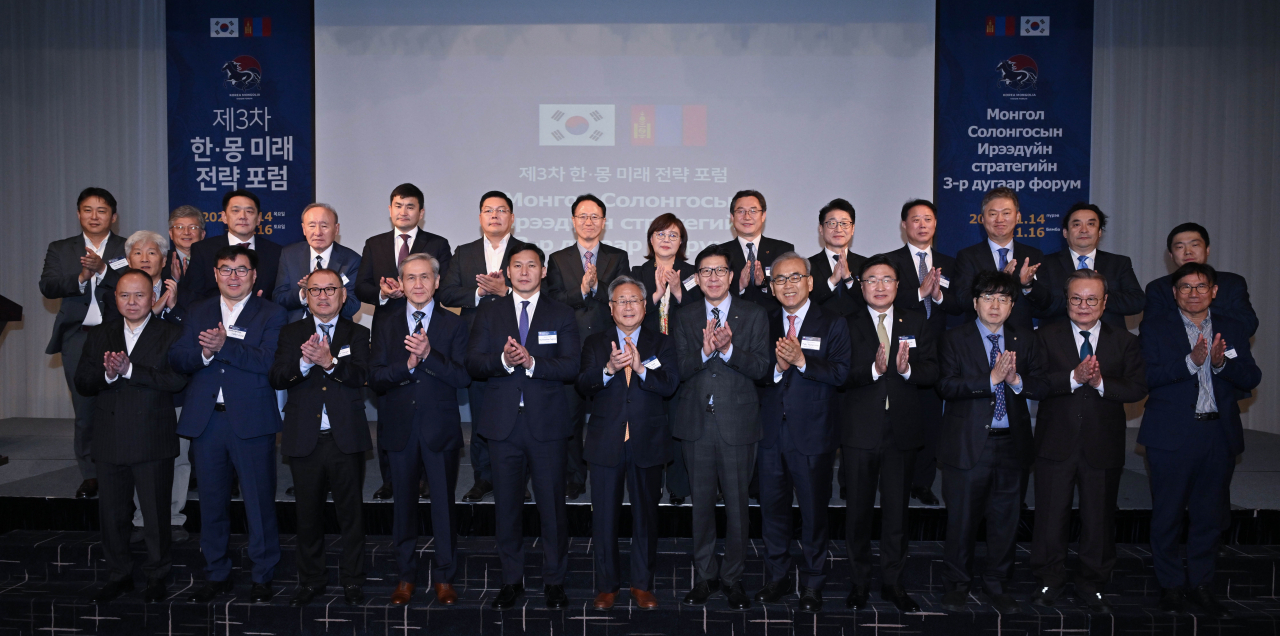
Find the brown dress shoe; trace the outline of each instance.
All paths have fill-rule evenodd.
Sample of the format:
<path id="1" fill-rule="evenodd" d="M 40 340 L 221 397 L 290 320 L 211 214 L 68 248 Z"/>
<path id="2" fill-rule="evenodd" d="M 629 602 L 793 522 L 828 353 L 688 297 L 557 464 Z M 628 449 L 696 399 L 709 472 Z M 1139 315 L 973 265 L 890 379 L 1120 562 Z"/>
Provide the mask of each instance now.
<path id="1" fill-rule="evenodd" d="M 450 583 L 436 583 L 434 586 L 438 601 L 442 604 L 447 605 L 454 605 L 457 600 L 457 594 Z"/>
<path id="2" fill-rule="evenodd" d="M 594 608 L 600 610 L 611 610 L 615 603 L 616 593 L 610 592 L 602 592 L 597 595 L 594 601 Z"/>
<path id="3" fill-rule="evenodd" d="M 397 605 L 404 605 L 408 604 L 415 589 L 415 585 L 405 581 L 400 581 L 397 586 L 391 597 L 392 604 Z"/>
<path id="4" fill-rule="evenodd" d="M 654 594 L 650 591 L 641 590 L 636 588 L 630 588 L 630 593 L 636 605 L 642 609 L 649 610 L 658 608 L 658 603 Z"/>

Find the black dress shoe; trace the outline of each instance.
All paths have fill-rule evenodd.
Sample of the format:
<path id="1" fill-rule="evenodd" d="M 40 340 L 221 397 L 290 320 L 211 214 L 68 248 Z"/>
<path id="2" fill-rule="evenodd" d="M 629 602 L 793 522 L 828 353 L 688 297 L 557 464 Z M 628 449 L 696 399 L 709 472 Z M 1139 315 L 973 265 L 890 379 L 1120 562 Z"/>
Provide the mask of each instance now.
<path id="1" fill-rule="evenodd" d="M 839 490 L 839 498 L 843 501 L 847 501 L 847 486 L 841 486 Z"/>
<path id="2" fill-rule="evenodd" d="M 881 590 L 881 599 L 893 603 L 900 612 L 907 613 L 920 611 L 920 606 L 905 590 L 902 586 L 884 586 Z"/>
<path id="3" fill-rule="evenodd" d="M 680 496 L 676 496 L 672 495 L 669 500 L 671 505 L 676 506 L 680 506 L 684 504 L 685 498 Z"/>
<path id="4" fill-rule="evenodd" d="M 429 484 L 425 480 L 421 480 L 419 486 L 419 496 L 421 500 L 430 501 L 430 491 Z"/>
<path id="5" fill-rule="evenodd" d="M 230 495 L 233 498 L 237 498 L 241 497 L 241 491 L 238 476 L 232 481 Z"/>
<path id="6" fill-rule="evenodd" d="M 1003 594 L 988 595 L 991 604 L 1000 614 L 1019 614 L 1021 610 L 1017 602 L 1010 596 L 1002 593 Z"/>
<path id="7" fill-rule="evenodd" d="M 931 489 L 920 487 L 913 487 L 911 490 L 911 497 L 919 501 L 923 504 L 929 506 L 939 506 L 940 502 Z"/>
<path id="8" fill-rule="evenodd" d="M 585 485 L 583 484 L 570 483 L 566 485 L 565 495 L 568 500 L 575 500 L 585 492 Z"/>
<path id="9" fill-rule="evenodd" d="M 869 603 L 869 590 L 867 586 L 855 585 L 846 599 L 846 608 L 856 610 L 865 609 Z"/>
<path id="10" fill-rule="evenodd" d="M 1161 595 L 1158 606 L 1160 611 L 1166 614 L 1177 615 L 1183 615 L 1186 611 L 1183 592 L 1181 588 L 1165 588 L 1161 590 Z"/>
<path id="11" fill-rule="evenodd" d="M 109 603 L 127 592 L 133 591 L 135 587 L 132 579 L 123 579 L 118 581 L 111 581 L 105 584 L 92 598 L 92 602 L 99 605 Z"/>
<path id="12" fill-rule="evenodd" d="M 967 590 L 956 589 L 945 592 L 941 600 L 941 604 L 944 609 L 954 612 L 960 612 L 965 610 L 969 595 Z"/>
<path id="13" fill-rule="evenodd" d="M 501 611 L 511 609 L 515 604 L 518 598 L 524 594 L 524 590 L 522 584 L 512 584 L 510 585 L 503 585 L 498 594 L 493 601 L 491 605 L 492 609 Z"/>
<path id="14" fill-rule="evenodd" d="M 84 479 L 75 493 L 75 498 L 80 499 L 87 499 L 96 497 L 98 492 L 98 481 L 96 478 Z"/>
<path id="15" fill-rule="evenodd" d="M 381 487 L 374 492 L 373 497 L 376 500 L 387 500 L 392 498 L 393 494 L 392 487 L 390 482 L 384 482 Z"/>
<path id="16" fill-rule="evenodd" d="M 1087 606 L 1089 611 L 1094 614 L 1110 614 L 1112 610 L 1112 606 L 1100 592 L 1095 591 L 1083 596 L 1083 599 Z"/>
<path id="17" fill-rule="evenodd" d="M 1207 585 L 1201 585 L 1189 591 L 1186 596 L 1189 601 L 1200 608 L 1207 617 L 1219 619 L 1229 619 L 1233 618 L 1233 614 L 1225 607 L 1221 605 Z"/>
<path id="18" fill-rule="evenodd" d="M 794 583 L 788 577 L 780 580 L 771 582 L 755 594 L 754 598 L 757 602 L 764 603 L 777 603 L 783 598 L 791 594 L 795 588 Z"/>
<path id="19" fill-rule="evenodd" d="M 564 585 L 546 585 L 544 589 L 546 607 L 553 610 L 564 609 L 568 604 L 568 598 L 564 590 Z"/>
<path id="20" fill-rule="evenodd" d="M 801 586 L 800 591 L 800 599 L 798 605 L 799 611 L 807 613 L 818 613 L 821 609 L 823 601 L 821 591 Z"/>
<path id="21" fill-rule="evenodd" d="M 257 603 L 265 603 L 271 600 L 276 591 L 272 588 L 271 580 L 263 583 L 254 583 L 251 588 L 249 596 L 250 602 Z"/>
<path id="22" fill-rule="evenodd" d="M 1048 608 L 1053 607 L 1056 601 L 1063 593 L 1063 587 L 1042 586 L 1034 591 L 1031 598 L 1032 605 Z M 1087 596 L 1082 593 L 1082 597 Z"/>
<path id="23" fill-rule="evenodd" d="M 683 600 L 683 604 L 687 606 L 700 606 L 705 604 L 710 597 L 720 591 L 720 583 L 717 579 L 716 581 L 699 581 Z"/>
<path id="24" fill-rule="evenodd" d="M 145 540 L 145 535 L 143 527 L 133 526 L 130 532 L 130 536 L 129 538 L 130 544 L 134 544 L 143 543 Z"/>
<path id="25" fill-rule="evenodd" d="M 524 497 L 524 502 L 527 503 L 531 502 L 533 499 L 530 491 L 526 485 Z"/>
<path id="26" fill-rule="evenodd" d="M 188 597 L 189 602 L 196 603 L 207 603 L 211 602 L 219 596 L 229 593 L 233 591 L 233 584 L 229 579 L 222 581 L 208 581 Z"/>
<path id="27" fill-rule="evenodd" d="M 727 601 L 728 607 L 732 610 L 742 611 L 751 608 L 751 603 L 750 598 L 745 591 L 742 582 L 738 581 L 727 589 Z"/>
<path id="28" fill-rule="evenodd" d="M 356 606 L 362 603 L 365 598 L 364 593 L 361 586 L 357 584 L 350 584 L 343 586 L 344 603 L 349 606 Z"/>
<path id="29" fill-rule="evenodd" d="M 288 496 L 296 496 L 296 490 L 294 486 L 291 486 L 286 489 L 285 494 Z"/>
<path id="30" fill-rule="evenodd" d="M 465 493 L 462 498 L 464 502 L 472 503 L 481 501 L 486 494 L 493 492 L 493 483 L 483 480 L 477 480 L 472 488 Z"/>
<path id="31" fill-rule="evenodd" d="M 167 583 L 163 580 L 157 579 L 149 581 L 144 593 L 144 602 L 149 603 L 156 603 L 163 602 L 167 597 L 167 592 L 168 588 Z"/>
<path id="32" fill-rule="evenodd" d="M 307 605 L 317 596 L 323 593 L 324 589 L 323 586 L 310 586 L 304 585 L 299 587 L 297 593 L 291 599 L 289 604 L 293 607 L 299 607 Z"/>

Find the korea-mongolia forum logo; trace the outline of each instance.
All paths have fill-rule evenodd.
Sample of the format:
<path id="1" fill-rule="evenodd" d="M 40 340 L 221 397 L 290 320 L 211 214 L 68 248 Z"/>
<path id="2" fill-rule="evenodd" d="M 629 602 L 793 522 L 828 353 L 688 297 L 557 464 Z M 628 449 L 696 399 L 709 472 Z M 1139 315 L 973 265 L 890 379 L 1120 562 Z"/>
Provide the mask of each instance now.
<path id="1" fill-rule="evenodd" d="M 260 85 L 262 77 L 262 67 L 256 59 L 247 55 L 241 55 L 225 63 L 221 70 L 226 74 L 224 84 L 239 91 L 243 91 L 255 89 Z"/>

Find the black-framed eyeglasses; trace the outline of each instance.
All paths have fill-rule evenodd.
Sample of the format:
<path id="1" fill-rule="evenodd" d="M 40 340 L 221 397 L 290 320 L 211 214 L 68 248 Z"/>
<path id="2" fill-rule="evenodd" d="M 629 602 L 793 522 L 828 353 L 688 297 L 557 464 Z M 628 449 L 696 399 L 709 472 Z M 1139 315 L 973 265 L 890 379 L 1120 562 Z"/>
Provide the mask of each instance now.
<path id="1" fill-rule="evenodd" d="M 249 271 L 251 271 L 249 267 L 241 266 L 233 268 L 228 266 L 224 266 L 215 268 L 218 274 L 224 277 L 229 277 L 233 274 L 242 277 L 246 276 Z"/>
<path id="2" fill-rule="evenodd" d="M 1200 283 L 1195 285 L 1185 284 L 1181 284 L 1176 286 L 1178 293 L 1184 295 L 1190 294 L 1193 290 L 1200 294 L 1206 294 L 1210 289 L 1210 285 L 1207 283 Z"/>
<path id="3" fill-rule="evenodd" d="M 823 223 L 825 228 L 835 230 L 835 229 L 846 230 L 853 227 L 853 223 L 845 221 L 829 220 Z"/>
<path id="4" fill-rule="evenodd" d="M 705 278 L 718 277 L 716 278 L 727 276 L 731 270 L 727 267 L 722 266 L 713 268 L 707 267 L 699 268 L 698 271 L 699 275 Z"/>
<path id="5" fill-rule="evenodd" d="M 805 278 L 809 278 L 810 276 L 806 274 L 794 273 L 787 276 L 775 275 L 771 277 L 771 284 L 782 286 L 788 283 L 795 284 L 801 283 Z"/>
<path id="6" fill-rule="evenodd" d="M 312 297 L 317 297 L 321 295 L 328 297 L 334 296 L 339 288 L 335 286 L 327 286 L 325 287 L 311 287 L 307 288 L 308 294 Z"/>

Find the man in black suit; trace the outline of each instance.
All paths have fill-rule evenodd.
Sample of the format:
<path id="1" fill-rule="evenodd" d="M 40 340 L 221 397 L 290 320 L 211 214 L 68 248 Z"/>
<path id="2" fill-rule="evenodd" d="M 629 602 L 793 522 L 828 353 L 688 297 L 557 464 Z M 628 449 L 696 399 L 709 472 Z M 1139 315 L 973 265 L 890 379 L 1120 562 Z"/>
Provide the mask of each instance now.
<path id="1" fill-rule="evenodd" d="M 445 306 L 460 308 L 460 313 L 468 332 L 479 307 L 504 297 L 510 293 L 510 285 L 503 272 L 504 264 L 514 250 L 524 243 L 513 236 L 514 211 L 510 198 L 501 191 L 490 191 L 481 196 L 479 219 L 482 235 L 480 239 L 458 246 L 447 270 L 443 272 L 441 284 L 435 295 L 438 301 Z M 482 406 L 485 382 L 473 381 L 468 388 L 472 430 L 468 454 L 472 465 L 474 485 L 463 497 L 463 502 L 477 502 L 493 490 L 492 474 L 487 441 L 474 432 Z"/>
<path id="2" fill-rule="evenodd" d="M 153 290 L 150 276 L 138 270 L 127 270 L 116 280 L 115 301 L 120 316 L 91 329 L 74 378 L 81 394 L 96 397 L 93 456 L 100 482 L 99 512 L 104 554 L 108 566 L 107 583 L 93 596 L 93 603 L 104 604 L 134 589 L 129 543 L 135 485 L 145 525 L 147 558 L 142 567 L 147 580 L 145 602 L 163 602 L 171 563 L 168 521 L 175 458 L 179 450 L 173 395 L 186 385 L 186 377 L 169 367 L 168 349 L 181 336 L 181 328 L 152 317 Z"/>
<path id="3" fill-rule="evenodd" d="M 754 190 L 743 190 L 736 193 L 730 203 L 730 215 L 736 239 L 723 244 L 730 258 L 729 266 L 734 273 L 736 284 L 732 291 L 735 299 L 743 299 L 756 304 L 767 310 L 778 308 L 778 303 L 771 295 L 767 279 L 774 259 L 782 253 L 794 251 L 794 246 L 787 242 L 762 236 L 768 206 L 762 193 Z"/>
<path id="4" fill-rule="evenodd" d="M 97 496 L 98 481 L 91 453 L 93 399 L 76 391 L 75 377 L 88 329 L 115 316 L 116 308 L 112 293 L 120 272 L 127 267 L 124 238 L 111 232 L 111 227 L 118 219 L 116 199 L 106 189 L 91 187 L 80 192 L 77 201 L 77 212 L 82 232 L 76 236 L 49 243 L 39 284 L 42 295 L 49 299 L 62 299 L 46 354 L 62 354 L 64 376 L 71 393 L 75 415 L 74 450 L 82 481 L 74 496 L 83 499 Z"/>
<path id="5" fill-rule="evenodd" d="M 192 245 L 190 264 L 186 273 L 179 281 L 177 311 L 180 318 L 185 316 L 194 302 L 219 295 L 218 286 L 214 270 L 216 266 L 215 255 L 220 249 L 229 245 L 244 244 L 258 254 L 257 279 L 252 291 L 264 300 L 272 300 L 281 256 L 282 246 L 256 234 L 261 222 L 260 200 L 256 194 L 247 190 L 235 190 L 225 194 L 222 199 L 223 217 L 228 233 L 207 238 Z"/>
<path id="6" fill-rule="evenodd" d="M 364 410 L 363 392 L 369 376 L 369 330 L 341 316 L 347 295 L 339 272 L 322 267 L 308 274 L 304 282 L 309 316 L 282 328 L 269 378 L 273 389 L 288 391 L 280 453 L 289 457 L 296 497 L 298 591 L 289 604 L 302 607 L 324 592 L 328 578 L 325 562 L 324 512 L 327 492 L 332 491 L 335 510 L 341 532 L 339 567 L 340 582 L 347 605 L 358 605 L 363 599 L 365 536 L 363 526 L 362 494 L 365 469 L 364 453 L 373 447 Z"/>
<path id="7" fill-rule="evenodd" d="M 1125 404 L 1141 400 L 1147 395 L 1145 369 L 1138 338 L 1123 328 L 1108 324 L 1103 317 L 1110 301 L 1108 278 L 1101 272 L 1090 268 L 1073 271 L 1066 279 L 1064 295 L 1067 299 L 1068 320 L 1042 326 L 1037 331 L 1038 344 L 1047 362 L 1048 394 L 1041 403 L 1034 441 L 1036 452 L 1036 517 L 1030 562 L 1038 583 L 1031 603 L 1050 608 L 1063 591 L 1067 579 L 1066 562 L 1073 496 L 1078 489 L 1081 526 L 1079 557 L 1081 570 L 1075 582 L 1077 596 L 1095 613 L 1109 613 L 1110 607 L 1101 590 L 1110 579 L 1116 556 L 1114 520 L 1120 478 L 1125 460 L 1126 426 Z"/>
<path id="8" fill-rule="evenodd" d="M 568 533 L 564 496 L 565 442 L 573 433 L 563 384 L 577 378 L 581 352 L 578 325 L 573 309 L 549 297 L 541 297 L 541 283 L 546 274 L 544 252 L 528 243 L 510 257 L 507 272 L 514 293 L 480 308 L 474 320 L 467 353 L 467 368 L 473 378 L 484 378 L 487 384 L 477 433 L 489 440 L 494 477 L 496 535 L 502 570 L 502 586 L 491 606 L 497 610 L 511 609 L 523 594 L 524 560 L 522 521 L 525 484 L 531 474 L 537 505 L 544 556 L 543 578 L 548 609 L 567 608 L 564 582 L 568 566 Z"/>
<path id="9" fill-rule="evenodd" d="M 592 425 L 587 432 L 584 454 L 590 466 L 596 594 L 593 606 L 600 611 L 613 608 L 621 581 L 618 541 L 624 484 L 629 494 L 632 521 L 630 591 L 634 603 L 642 609 L 656 609 L 657 601 L 653 593 L 658 540 L 657 515 L 662 492 L 663 469 L 672 456 L 671 429 L 664 400 L 674 394 L 679 384 L 678 365 L 673 338 L 642 326 L 646 312 L 646 290 L 641 282 L 623 274 L 610 283 L 608 294 L 615 330 L 595 334 L 585 340 L 577 385 L 584 395 L 593 399 Z"/>
<path id="10" fill-rule="evenodd" d="M 849 499 L 847 509 L 847 546 L 852 569 L 852 589 L 845 605 L 852 610 L 868 607 L 871 569 L 871 538 L 877 489 L 880 495 L 881 520 L 880 545 L 882 597 L 903 612 L 918 612 L 921 606 L 905 591 L 903 574 L 907 560 L 907 515 L 916 454 L 929 431 L 920 418 L 919 387 L 932 387 L 939 377 L 936 346 L 923 314 L 894 305 L 902 273 L 886 255 L 875 255 L 865 261 L 858 275 L 867 309 L 847 316 L 852 352 L 851 368 L 840 399 L 843 429 L 842 442 Z"/>
<path id="11" fill-rule="evenodd" d="M 375 331 L 370 387 L 386 396 L 380 414 L 386 421 L 379 442 L 390 454 L 394 497 L 393 536 L 400 579 L 390 601 L 396 605 L 408 604 L 416 587 L 418 567 L 418 495 L 416 487 L 424 475 L 435 495 L 431 500 L 431 522 L 434 538 L 434 565 L 431 576 L 439 603 L 452 606 L 458 597 L 452 586 L 457 570 L 454 495 L 463 440 L 457 393 L 471 381 L 465 366 L 468 333 L 463 320 L 441 306 L 434 298 L 440 279 L 435 258 L 426 254 L 412 254 L 400 264 L 399 286 L 406 296 L 401 316 L 380 322 Z"/>
<path id="12" fill-rule="evenodd" d="M 1044 279 L 1052 297 L 1048 310 L 1037 315 L 1043 322 L 1060 322 L 1069 320 L 1070 310 L 1066 296 L 1059 292 L 1072 272 L 1082 269 L 1090 269 L 1102 273 L 1106 280 L 1108 287 L 1106 309 L 1100 320 L 1120 330 L 1126 329 L 1125 317 L 1142 313 L 1145 301 L 1145 294 L 1134 273 L 1130 258 L 1097 249 L 1109 217 L 1094 204 L 1079 202 L 1072 205 L 1063 219 L 1063 234 L 1068 247 L 1046 257 L 1039 276 Z"/>
<path id="13" fill-rule="evenodd" d="M 759 444 L 760 501 L 767 582 L 754 598 L 760 603 L 776 603 L 796 589 L 790 577 L 793 562 L 789 550 L 793 535 L 792 498 L 798 500 L 802 523 L 800 543 L 804 559 L 800 562 L 799 610 L 812 613 L 821 609 L 829 533 L 827 520 L 831 494 L 834 456 L 839 440 L 835 400 L 837 387 L 844 383 L 849 367 L 849 333 L 844 317 L 811 302 L 810 290 L 814 286 L 808 260 L 792 251 L 778 256 L 772 266 L 773 295 L 782 306 L 769 314 L 770 342 L 775 343 L 768 355 L 771 372 L 759 383 L 760 415 L 763 436 Z"/>
<path id="14" fill-rule="evenodd" d="M 355 290 L 358 301 L 374 306 L 373 327 L 375 331 L 382 316 L 388 313 L 382 309 L 390 300 L 403 298 L 404 294 L 398 283 L 398 268 L 401 262 L 411 254 L 424 253 L 436 258 L 442 270 L 447 269 L 451 256 L 448 239 L 419 228 L 424 214 L 424 196 L 421 190 L 411 183 L 403 183 L 390 193 L 389 214 L 394 230 L 367 238 L 361 257 Z M 392 493 L 389 458 L 385 449 L 379 444 L 378 452 L 379 466 L 382 484 L 374 494 L 375 499 L 391 499 Z M 384 418 L 378 417 L 378 428 L 380 436 Z M 397 316 L 399 307 L 392 307 L 390 313 Z"/>
<path id="15" fill-rule="evenodd" d="M 769 374 L 768 320 L 766 311 L 759 305 L 733 297 L 732 246 L 716 245 L 705 248 L 697 257 L 698 280 L 705 302 L 683 308 L 676 313 L 675 334 L 682 382 L 672 432 L 681 442 L 691 485 L 696 583 L 683 602 L 690 606 L 702 605 L 724 587 L 730 609 L 745 610 L 751 605 L 742 583 L 748 529 L 748 488 L 754 468 L 757 444 L 763 436 L 759 418 L 759 401 L 754 384 Z M 723 492 L 726 518 L 725 552 L 722 561 L 715 556 L 717 486 Z M 748 218 L 763 218 L 753 212 Z"/>
<path id="16" fill-rule="evenodd" d="M 573 308 L 581 336 L 585 339 L 596 333 L 607 332 L 611 324 L 607 299 L 602 296 L 614 279 L 630 272 L 628 252 L 600 242 L 605 227 L 606 211 L 604 202 L 589 193 L 576 198 L 571 207 L 576 244 L 551 254 L 547 279 L 548 294 L 557 301 Z M 567 442 L 566 495 L 569 499 L 577 499 L 585 489 L 587 470 L 583 457 L 583 433 L 590 402 L 579 395 L 573 383 L 564 388 L 573 420 L 573 437 Z"/>
<path id="17" fill-rule="evenodd" d="M 900 228 L 907 243 L 902 248 L 886 253 L 906 282 L 900 281 L 898 287 L 906 289 L 895 296 L 895 308 L 913 311 L 925 315 L 925 328 L 935 348 L 947 327 L 948 315 L 959 315 L 966 311 L 959 288 L 951 283 L 958 275 L 955 259 L 934 249 L 933 243 L 937 227 L 937 208 L 932 202 L 922 199 L 906 201 L 902 207 Z M 916 412 L 925 442 L 916 455 L 914 473 L 911 485 L 911 496 L 926 505 L 937 506 L 940 502 L 932 491 L 937 472 L 936 449 L 937 431 L 943 415 L 943 402 L 932 385 L 918 385 Z"/>
<path id="18" fill-rule="evenodd" d="M 346 290 L 346 301 L 341 309 L 340 316 L 349 319 L 360 310 L 361 304 L 354 294 L 356 279 L 360 264 L 360 255 L 335 241 L 341 232 L 336 210 L 324 203 L 310 203 L 302 212 L 301 219 L 304 241 L 283 247 L 272 299 L 287 310 L 290 322 L 296 322 L 306 317 L 308 301 L 304 291 L 306 276 L 316 269 L 330 269 L 338 273 L 340 285 Z"/>
<path id="19" fill-rule="evenodd" d="M 940 377 L 937 386 L 947 406 L 937 448 L 939 461 L 943 466 L 943 497 L 947 505 L 948 523 L 944 553 L 944 609 L 963 612 L 975 578 L 971 570 L 978 527 L 985 518 L 987 557 L 981 579 L 989 600 L 1002 615 L 1021 611 L 1006 589 L 1012 574 L 1024 472 L 1032 457 L 1032 434 L 1027 399 L 1043 399 L 1047 386 L 1046 367 L 1032 331 L 1012 325 L 1011 316 L 1021 299 L 1023 284 L 1014 274 L 1000 271 L 981 271 L 974 277 L 968 292 L 978 317 L 946 332 L 939 347 Z"/>
<path id="20" fill-rule="evenodd" d="M 819 229 L 824 247 L 822 251 L 809 257 L 814 284 L 811 298 L 813 302 L 841 316 L 846 316 L 865 306 L 860 290 L 856 287 L 856 275 L 866 257 L 852 252 L 851 248 L 855 232 L 856 213 L 852 205 L 844 199 L 837 197 L 819 211 Z"/>
<path id="21" fill-rule="evenodd" d="M 1243 323 L 1249 337 L 1253 336 L 1259 325 L 1259 320 L 1250 300 L 1247 283 L 1244 277 L 1234 273 L 1215 270 L 1218 290 L 1211 302 L 1211 307 L 1220 314 L 1231 316 Z M 1172 229 L 1167 238 L 1167 247 L 1175 268 L 1179 268 L 1188 263 L 1206 264 L 1210 253 L 1210 242 L 1208 230 L 1197 223 L 1183 223 Z M 1173 291 L 1174 287 L 1172 276 L 1168 275 L 1154 280 L 1146 286 L 1146 302 L 1143 310 L 1144 320 L 1157 315 L 1175 315 L 1179 309 Z"/>
<path id="22" fill-rule="evenodd" d="M 1021 220 L 1017 194 L 1011 188 L 997 187 L 984 194 L 981 209 L 981 222 L 987 235 L 987 240 L 961 250 L 956 256 L 957 276 L 954 282 L 969 320 L 974 320 L 978 317 L 971 304 L 974 299 L 968 295 L 974 280 L 981 271 L 1002 271 L 1017 276 L 1019 283 L 1019 301 L 1014 304 L 1008 322 L 1029 337 L 1034 328 L 1032 320 L 1034 315 L 1048 310 L 1052 299 L 1050 288 L 1037 273 L 1044 258 L 1043 253 L 1036 248 L 1014 240 L 1015 230 Z"/>
<path id="23" fill-rule="evenodd" d="M 171 247 L 166 257 L 161 276 L 162 280 L 180 281 L 189 267 L 192 247 L 197 242 L 205 239 L 205 222 L 203 213 L 196 207 L 189 205 L 180 205 L 171 212 L 169 218 L 169 236 Z"/>

